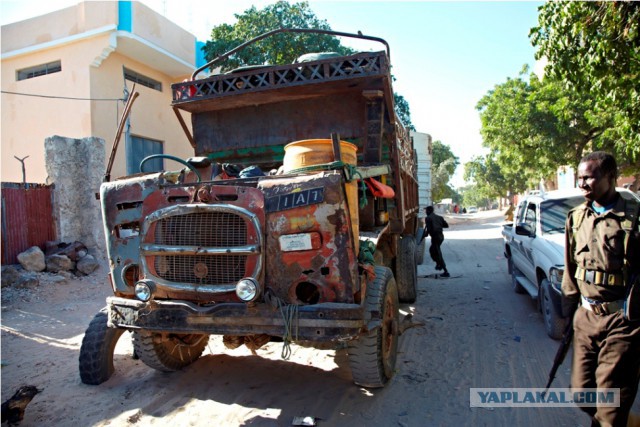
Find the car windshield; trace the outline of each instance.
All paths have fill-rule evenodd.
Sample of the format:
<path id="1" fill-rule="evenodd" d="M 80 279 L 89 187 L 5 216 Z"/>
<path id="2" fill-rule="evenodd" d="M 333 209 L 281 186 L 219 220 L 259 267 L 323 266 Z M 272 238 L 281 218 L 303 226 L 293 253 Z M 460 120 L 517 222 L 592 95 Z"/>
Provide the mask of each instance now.
<path id="1" fill-rule="evenodd" d="M 575 197 L 547 200 L 542 202 L 540 207 L 541 217 L 541 229 L 543 233 L 564 233 L 566 217 L 569 211 L 573 208 L 584 202 L 584 197 L 580 196 L 575 196 Z"/>

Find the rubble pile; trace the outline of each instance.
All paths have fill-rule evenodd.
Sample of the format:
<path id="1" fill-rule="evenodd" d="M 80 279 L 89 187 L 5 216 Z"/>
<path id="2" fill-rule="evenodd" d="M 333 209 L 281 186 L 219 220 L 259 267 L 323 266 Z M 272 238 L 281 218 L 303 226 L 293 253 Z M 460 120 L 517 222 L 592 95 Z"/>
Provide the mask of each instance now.
<path id="1" fill-rule="evenodd" d="M 83 243 L 77 241 L 72 243 L 58 242 L 47 242 L 44 253 L 39 246 L 34 246 L 21 253 L 17 256 L 19 264 L 2 266 L 1 277 L 1 288 L 11 287 L 21 289 L 38 287 L 41 282 L 56 283 L 63 283 L 75 276 L 81 277 L 89 275 L 100 267 L 99 261 L 91 254 Z"/>

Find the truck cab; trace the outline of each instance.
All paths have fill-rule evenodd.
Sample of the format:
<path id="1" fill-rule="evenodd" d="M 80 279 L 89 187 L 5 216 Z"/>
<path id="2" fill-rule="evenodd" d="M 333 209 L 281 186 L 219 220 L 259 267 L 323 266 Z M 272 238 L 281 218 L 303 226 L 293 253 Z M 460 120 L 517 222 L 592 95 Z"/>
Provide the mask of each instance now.
<path id="1" fill-rule="evenodd" d="M 394 374 L 398 338 L 399 302 L 415 302 L 417 295 L 416 239 L 418 204 L 415 154 L 410 136 L 394 112 L 389 49 L 384 40 L 368 36 L 307 29 L 282 29 L 265 34 L 217 58 L 205 66 L 213 70 L 229 56 L 261 39 L 281 33 L 311 32 L 368 39 L 382 43 L 387 49 L 344 56 L 326 53 L 307 56 L 291 64 L 251 66 L 198 79 L 205 67 L 195 71 L 190 80 L 172 85 L 174 111 L 194 149 L 194 157 L 185 160 L 159 155 L 182 164 L 182 169 L 138 174 L 103 183 L 100 193 L 114 296 L 107 298 L 107 309 L 97 315 L 87 332 L 79 360 L 82 382 L 96 385 L 109 378 L 114 367 L 102 348 L 124 330 L 133 331 L 134 349 L 144 363 L 161 371 L 174 371 L 193 362 L 202 354 L 210 335 L 221 335 L 229 347 L 246 344 L 254 350 L 272 340 L 316 346 L 346 342 L 355 383 L 369 387 L 383 387 Z M 192 135 L 183 118 L 183 111 L 191 114 Z"/>

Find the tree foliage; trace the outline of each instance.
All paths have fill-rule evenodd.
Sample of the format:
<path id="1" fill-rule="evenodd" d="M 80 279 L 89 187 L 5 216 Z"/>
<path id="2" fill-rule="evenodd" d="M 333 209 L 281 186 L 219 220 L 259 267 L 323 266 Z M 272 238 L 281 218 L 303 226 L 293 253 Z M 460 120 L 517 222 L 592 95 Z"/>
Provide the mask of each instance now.
<path id="1" fill-rule="evenodd" d="M 432 143 L 432 199 L 434 202 L 439 201 L 445 198 L 453 198 L 456 193 L 449 185 L 449 182 L 459 164 L 459 159 L 454 155 L 449 146 L 444 144 L 441 141 L 437 140 Z"/>
<path id="2" fill-rule="evenodd" d="M 398 94 L 394 94 L 394 99 L 395 109 L 396 113 L 407 130 L 416 131 L 415 126 L 412 124 L 409 104 L 403 96 Z"/>
<path id="3" fill-rule="evenodd" d="M 207 41 L 203 49 L 206 59 L 210 61 L 249 40 L 267 32 L 282 28 L 292 28 L 332 30 L 326 20 L 319 19 L 311 9 L 308 2 L 291 3 L 281 0 L 260 10 L 253 6 L 242 13 L 234 15 L 237 21 L 234 25 L 222 24 L 213 28 L 211 34 L 211 40 Z M 338 38 L 330 35 L 302 33 L 283 33 L 262 40 L 234 54 L 222 64 L 221 71 L 226 72 L 236 68 L 251 65 L 279 65 L 291 63 L 304 54 L 314 52 L 334 52 L 344 56 L 355 53 L 351 48 L 342 45 Z M 416 130 L 411 121 L 409 104 L 403 96 L 394 93 L 395 112 L 408 130 Z"/>
<path id="4" fill-rule="evenodd" d="M 526 66 L 519 77 L 515 79 L 508 79 L 505 83 L 497 85 L 478 102 L 477 108 L 480 112 L 483 144 L 491 150 L 491 160 L 498 165 L 512 190 L 519 191 L 543 179 L 554 177 L 559 166 L 569 165 L 576 168 L 586 150 L 604 149 L 613 150 L 614 146 L 611 140 L 604 137 L 603 130 L 610 126 L 610 117 L 606 114 L 601 114 L 594 106 L 595 101 L 590 94 L 567 87 L 551 76 L 541 80 L 534 74 L 530 74 L 526 81 Z"/>
<path id="5" fill-rule="evenodd" d="M 538 59 L 545 57 L 549 60 L 545 73 L 565 83 L 575 92 L 589 95 L 593 100 L 593 110 L 598 116 L 607 118 L 601 123 L 606 125 L 601 130 L 603 139 L 614 143 L 618 156 L 630 160 L 629 166 L 636 166 L 640 157 L 640 71 L 640 3 L 628 1 L 602 2 L 553 1 L 544 3 L 539 9 L 538 26 L 530 30 L 531 43 L 538 48 L 536 55 Z"/>
<path id="6" fill-rule="evenodd" d="M 485 194 L 481 188 L 476 184 L 472 184 L 463 187 L 460 189 L 461 195 L 462 193 L 461 200 L 463 207 L 474 206 L 488 208 L 490 207 L 492 202 L 496 198 L 489 197 Z"/>
<path id="7" fill-rule="evenodd" d="M 292 3 L 282 0 L 258 10 L 254 5 L 242 14 L 234 14 L 237 21 L 234 25 L 222 24 L 213 28 L 211 34 L 211 40 L 207 42 L 203 49 L 206 57 L 209 61 L 245 42 L 264 33 L 281 28 L 295 28 L 331 30 L 327 22 L 318 18 L 310 8 L 308 2 Z M 351 54 L 353 50 L 342 45 L 337 37 L 329 35 L 304 33 L 283 33 L 265 39 L 254 44 L 232 56 L 223 64 L 222 71 L 228 71 L 235 68 L 248 65 L 278 65 L 291 63 L 301 55 L 312 52 L 335 52 L 341 54 Z"/>
<path id="8" fill-rule="evenodd" d="M 492 155 L 475 157 L 464 165 L 464 180 L 473 182 L 474 188 L 473 187 L 474 198 L 494 199 L 517 193 L 526 189 L 526 181 L 518 174 L 506 175 L 501 167 L 495 160 Z M 478 205 L 478 202 L 471 203 Z M 465 194 L 465 203 L 467 203 L 466 198 Z"/>

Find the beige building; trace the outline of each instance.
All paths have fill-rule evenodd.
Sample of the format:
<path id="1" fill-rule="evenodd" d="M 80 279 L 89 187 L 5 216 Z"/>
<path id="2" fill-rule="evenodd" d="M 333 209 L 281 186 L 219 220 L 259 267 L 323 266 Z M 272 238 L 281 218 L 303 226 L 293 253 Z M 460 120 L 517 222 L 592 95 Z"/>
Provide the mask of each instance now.
<path id="1" fill-rule="evenodd" d="M 54 135 L 72 138 L 97 137 L 104 139 L 108 159 L 122 112 L 125 85 L 130 92 L 135 81 L 139 96 L 134 103 L 127 132 L 122 134 L 111 177 L 117 177 L 138 171 L 139 162 L 145 155 L 160 153 L 170 154 L 184 159 L 193 155 L 193 151 L 171 107 L 171 84 L 189 78 L 194 69 L 204 61 L 196 37 L 139 2 L 132 1 L 89 1 L 45 15 L 3 26 L 1 30 L 1 182 L 22 182 L 22 165 L 16 158 L 25 158 L 26 182 L 45 183 L 46 179 L 44 140 Z M 185 114 L 184 119 L 190 128 L 190 118 Z M 156 163 L 148 169 L 163 167 Z"/>

